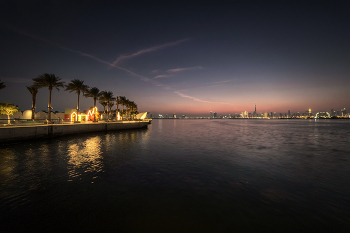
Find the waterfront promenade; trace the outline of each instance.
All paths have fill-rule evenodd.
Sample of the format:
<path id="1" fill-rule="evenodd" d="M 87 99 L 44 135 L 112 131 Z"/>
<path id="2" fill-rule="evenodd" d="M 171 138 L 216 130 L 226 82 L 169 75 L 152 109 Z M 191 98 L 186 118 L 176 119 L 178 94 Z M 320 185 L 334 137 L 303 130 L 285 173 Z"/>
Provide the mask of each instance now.
<path id="1" fill-rule="evenodd" d="M 146 128 L 149 123 L 148 119 L 147 121 L 132 121 L 98 122 L 90 122 L 55 124 L 45 124 L 29 123 L 17 124 L 12 126 L 8 126 L 0 127 L 0 142 L 4 142 L 21 140 L 41 138 L 48 138 L 66 135 L 73 134 L 85 133 L 90 132 L 98 132 L 120 130 L 133 129 Z"/>

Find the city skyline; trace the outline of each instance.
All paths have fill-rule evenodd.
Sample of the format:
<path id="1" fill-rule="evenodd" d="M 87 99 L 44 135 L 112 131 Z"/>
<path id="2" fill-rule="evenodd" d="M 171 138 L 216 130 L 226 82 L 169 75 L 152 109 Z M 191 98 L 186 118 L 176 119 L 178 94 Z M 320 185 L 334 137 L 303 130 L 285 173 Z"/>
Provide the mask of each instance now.
<path id="1" fill-rule="evenodd" d="M 219 118 L 235 118 L 239 116 L 245 118 L 259 118 L 264 117 L 287 118 L 305 116 L 314 116 L 318 113 L 323 114 L 329 114 L 330 117 L 334 116 L 343 117 L 350 117 L 348 112 L 346 108 L 338 109 L 333 109 L 314 112 L 311 108 L 301 111 L 292 112 L 289 110 L 283 112 L 269 111 L 257 111 L 256 104 L 254 111 L 246 111 L 226 113 L 219 113 L 214 111 L 210 111 L 209 113 L 201 115 L 196 115 L 192 114 L 188 115 L 184 113 L 177 114 L 175 113 L 170 114 L 168 113 L 150 113 L 153 117 L 166 118 L 180 118 L 184 116 L 187 117 L 196 117 Z"/>
<path id="2" fill-rule="evenodd" d="M 32 79 L 44 73 L 53 73 L 67 83 L 74 79 L 84 80 L 87 85 L 112 92 L 117 96 L 125 96 L 137 102 L 140 112 L 146 112 L 195 116 L 207 115 L 211 110 L 224 115 L 246 111 L 253 112 L 255 102 L 258 112 L 303 112 L 311 108 L 314 112 L 329 111 L 333 109 L 349 109 L 350 71 L 349 67 L 350 37 L 347 26 L 350 21 L 348 15 L 349 3 L 345 1 L 330 4 L 317 2 L 268 2 L 250 1 L 231 5 L 219 4 L 170 3 L 154 4 L 139 3 L 133 4 L 128 2 L 99 4 L 92 1 L 83 6 L 77 2 L 30 2 L 16 3 L 8 1 L 0 11 L 0 31 L 2 36 L 0 60 L 0 79 L 7 87 L 0 91 L 0 102 L 6 101 L 18 105 L 21 110 L 31 109 L 31 98 L 25 87 L 33 83 Z M 75 94 L 62 91 L 53 91 L 53 110 L 61 112 L 76 105 Z M 37 98 L 37 111 L 47 109 L 48 90 L 40 89 Z M 81 98 L 81 109 L 89 109 L 93 103 L 87 98 Z"/>

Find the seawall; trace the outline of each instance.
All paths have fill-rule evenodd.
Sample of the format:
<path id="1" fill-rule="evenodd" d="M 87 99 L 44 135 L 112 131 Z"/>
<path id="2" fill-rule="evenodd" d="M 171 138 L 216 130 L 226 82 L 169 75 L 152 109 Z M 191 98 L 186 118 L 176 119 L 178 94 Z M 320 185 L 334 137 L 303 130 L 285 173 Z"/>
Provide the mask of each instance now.
<path id="1" fill-rule="evenodd" d="M 66 135 L 72 134 L 76 134 L 90 132 L 99 132 L 121 130 L 132 129 L 147 128 L 149 121 L 142 121 L 140 122 L 136 121 L 132 122 L 128 121 L 120 122 L 86 123 L 64 124 L 41 125 L 21 126 L 0 127 L 0 143 L 5 142 L 21 140 L 33 139 L 40 138 L 48 138 Z"/>

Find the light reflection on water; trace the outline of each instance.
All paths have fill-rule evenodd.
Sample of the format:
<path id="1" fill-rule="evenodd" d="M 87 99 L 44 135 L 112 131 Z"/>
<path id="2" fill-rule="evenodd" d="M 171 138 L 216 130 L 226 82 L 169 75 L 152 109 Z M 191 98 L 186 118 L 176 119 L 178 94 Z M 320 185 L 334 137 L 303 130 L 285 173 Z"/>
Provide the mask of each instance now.
<path id="1" fill-rule="evenodd" d="M 73 143 L 68 146 L 68 155 L 67 153 L 68 161 L 68 171 L 69 177 L 76 177 L 82 175 L 78 168 L 83 168 L 84 172 L 98 172 L 102 171 L 103 167 L 103 162 L 101 148 L 101 136 L 97 136 L 85 140 L 81 142 Z"/>
<path id="2" fill-rule="evenodd" d="M 1 223 L 8 232 L 20 231 L 24 232 L 31 228 L 39 232 L 61 232 L 68 228 L 79 231 L 114 232 L 231 232 L 235 230 L 242 232 L 319 232 L 344 231 L 350 229 L 350 168 L 350 125 L 348 121 L 340 121 L 240 120 L 154 120 L 148 129 L 104 133 L 84 134 L 48 140 L 21 142 L 0 146 L 0 202 L 0 212 L 6 215 Z M 18 224 L 19 218 L 23 224 Z"/>

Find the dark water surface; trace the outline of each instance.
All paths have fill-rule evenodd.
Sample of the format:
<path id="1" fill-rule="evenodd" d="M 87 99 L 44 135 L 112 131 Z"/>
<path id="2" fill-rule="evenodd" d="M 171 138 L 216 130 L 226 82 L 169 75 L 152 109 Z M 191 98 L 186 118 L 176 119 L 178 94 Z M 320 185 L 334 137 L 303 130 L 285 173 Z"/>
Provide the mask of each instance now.
<path id="1" fill-rule="evenodd" d="M 48 140 L 18 142 L 0 146 L 0 232 L 190 232 L 350 232 L 350 121 L 334 120 L 154 120 L 148 129 L 76 135 Z"/>

